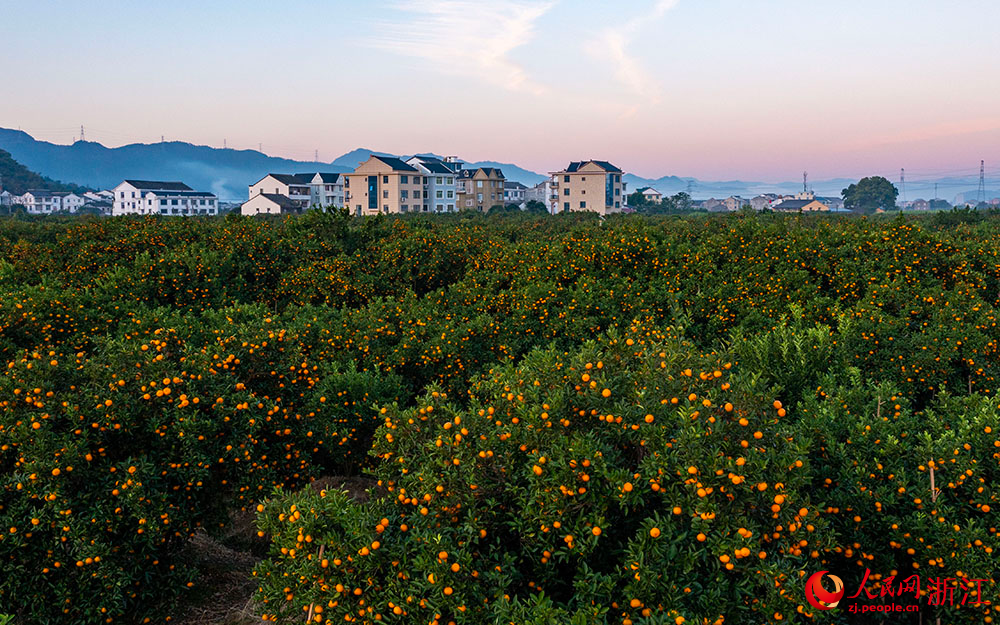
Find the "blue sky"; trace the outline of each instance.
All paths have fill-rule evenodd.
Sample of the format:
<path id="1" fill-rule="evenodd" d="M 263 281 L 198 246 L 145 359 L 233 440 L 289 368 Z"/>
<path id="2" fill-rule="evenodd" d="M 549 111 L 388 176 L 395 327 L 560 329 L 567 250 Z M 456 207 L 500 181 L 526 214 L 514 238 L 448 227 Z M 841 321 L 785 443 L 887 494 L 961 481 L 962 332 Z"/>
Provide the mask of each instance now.
<path id="1" fill-rule="evenodd" d="M 559 168 L 571 159 L 606 158 L 637 174 L 773 180 L 796 179 L 805 168 L 814 178 L 975 167 L 980 159 L 1000 162 L 1000 57 L 994 50 L 1000 2 L 842 1 L 837 2 L 701 0 L 504 0 L 285 1 L 75 2 L 0 0 L 0 126 L 19 127 L 41 138 L 71 143 L 84 123 L 88 138 L 112 145 L 169 138 L 219 146 L 254 148 L 292 158 L 329 160 L 357 146 L 402 153 L 422 151 L 514 162 L 543 172 Z"/>

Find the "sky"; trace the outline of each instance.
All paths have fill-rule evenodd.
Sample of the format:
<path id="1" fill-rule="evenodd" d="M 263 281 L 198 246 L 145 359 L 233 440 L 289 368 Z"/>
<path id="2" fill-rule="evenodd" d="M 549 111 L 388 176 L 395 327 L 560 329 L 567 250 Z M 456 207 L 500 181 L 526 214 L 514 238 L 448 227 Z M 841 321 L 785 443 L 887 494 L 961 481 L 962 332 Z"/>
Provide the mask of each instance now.
<path id="1" fill-rule="evenodd" d="M 561 169 L 569 160 L 604 159 L 643 177 L 692 176 L 707 180 L 796 180 L 807 169 L 813 179 L 897 173 L 902 166 L 912 176 L 977 170 L 980 159 L 1000 164 L 1000 56 L 995 52 L 1000 3 L 992 1 L 860 0 L 499 0 L 153 1 L 0 0 L 0 127 L 20 128 L 40 139 L 71 144 L 84 126 L 87 139 L 110 145 L 168 140 L 251 149 L 289 158 L 327 161 L 358 147 L 402 154 L 421 152 L 514 163 L 542 173 Z"/>

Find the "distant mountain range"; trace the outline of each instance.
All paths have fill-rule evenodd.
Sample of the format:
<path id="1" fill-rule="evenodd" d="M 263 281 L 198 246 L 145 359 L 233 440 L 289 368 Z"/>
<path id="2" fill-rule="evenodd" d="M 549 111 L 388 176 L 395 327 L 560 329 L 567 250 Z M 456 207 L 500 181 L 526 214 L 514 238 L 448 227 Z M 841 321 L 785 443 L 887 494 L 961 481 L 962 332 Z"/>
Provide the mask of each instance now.
<path id="1" fill-rule="evenodd" d="M 269 156 L 255 150 L 223 149 L 175 141 L 149 144 L 133 144 L 111 148 L 92 142 L 79 141 L 71 145 L 63 145 L 37 140 L 23 131 L 0 128 L 0 147 L 29 169 L 52 179 L 93 188 L 111 188 L 126 178 L 182 181 L 199 190 L 213 191 L 223 201 L 246 200 L 248 186 L 270 172 L 283 173 L 323 172 L 342 173 L 350 171 L 370 154 L 409 157 L 361 148 L 353 150 L 327 163 L 299 161 Z M 747 198 L 766 192 L 788 194 L 802 190 L 801 182 L 706 181 L 688 177 L 668 176 L 653 179 L 626 174 L 624 178 L 630 192 L 649 185 L 667 196 L 687 190 L 696 199 L 737 195 Z M 907 198 L 931 198 L 935 181 L 954 193 L 974 196 L 978 179 L 948 178 L 907 184 Z M 468 166 L 497 167 L 503 171 L 507 179 L 531 186 L 546 179 L 548 174 L 535 172 L 510 163 L 482 161 L 470 162 Z M 839 196 L 841 190 L 856 180 L 843 178 L 813 181 L 809 186 L 818 196 Z"/>
<path id="2" fill-rule="evenodd" d="M 180 180 L 196 189 L 212 191 L 222 200 L 246 200 L 249 185 L 271 172 L 284 173 L 316 172 L 344 173 L 352 170 L 370 154 L 389 155 L 375 150 L 357 149 L 347 153 L 328 163 L 298 161 L 270 156 L 255 150 L 222 149 L 176 141 L 148 144 L 131 144 L 111 149 L 95 142 L 78 141 L 68 146 L 37 140 L 23 131 L 0 128 L 0 148 L 10 153 L 14 159 L 31 170 L 41 172 L 49 177 L 94 188 L 112 188 L 126 178 L 156 180 Z M 532 185 L 547 177 L 512 164 L 485 161 L 468 164 L 472 166 L 500 167 L 509 179 Z"/>

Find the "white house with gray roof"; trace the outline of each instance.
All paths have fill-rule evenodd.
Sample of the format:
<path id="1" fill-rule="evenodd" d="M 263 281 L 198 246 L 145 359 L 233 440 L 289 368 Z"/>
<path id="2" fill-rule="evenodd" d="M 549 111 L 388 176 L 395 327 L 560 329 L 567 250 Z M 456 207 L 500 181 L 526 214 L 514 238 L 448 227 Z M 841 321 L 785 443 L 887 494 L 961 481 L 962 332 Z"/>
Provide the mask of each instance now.
<path id="1" fill-rule="evenodd" d="M 456 182 L 462 163 L 456 160 L 444 160 L 429 156 L 414 156 L 405 162 L 424 174 L 423 201 L 421 209 L 424 212 L 456 212 L 457 203 Z"/>
<path id="2" fill-rule="evenodd" d="M 310 188 L 310 207 L 316 208 L 329 206 L 344 207 L 344 178 L 341 174 L 318 172 L 316 173 L 308 173 L 296 174 L 296 178 L 303 181 L 308 181 Z"/>
<path id="3" fill-rule="evenodd" d="M 196 191 L 181 182 L 130 180 L 125 180 L 113 189 L 114 197 L 112 208 L 113 216 L 132 214 L 149 215 L 204 216 L 218 214 L 218 199 L 213 193 Z"/>

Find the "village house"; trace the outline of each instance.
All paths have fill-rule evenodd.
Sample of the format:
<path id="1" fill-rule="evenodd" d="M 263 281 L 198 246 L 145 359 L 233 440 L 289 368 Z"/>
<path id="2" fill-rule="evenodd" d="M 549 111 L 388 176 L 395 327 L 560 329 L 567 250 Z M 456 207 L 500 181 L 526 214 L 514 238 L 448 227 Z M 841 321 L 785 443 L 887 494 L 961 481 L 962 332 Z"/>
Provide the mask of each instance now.
<path id="1" fill-rule="evenodd" d="M 299 175 L 274 173 L 270 173 L 249 187 L 248 199 L 263 193 L 284 196 L 302 208 L 308 208 L 313 200 L 312 181 L 316 174 Z"/>
<path id="2" fill-rule="evenodd" d="M 589 210 L 604 215 L 622 210 L 626 185 L 622 180 L 622 170 L 606 161 L 588 160 L 570 163 L 563 171 L 551 172 L 551 179 L 558 198 L 559 207 L 558 212 Z"/>
<path id="3" fill-rule="evenodd" d="M 457 190 L 459 209 L 487 211 L 494 206 L 503 205 L 505 179 L 501 170 L 496 168 L 481 167 L 473 169 L 464 169 L 459 173 Z"/>
<path id="4" fill-rule="evenodd" d="M 136 214 L 147 215 L 159 214 L 163 215 L 196 216 L 216 215 L 218 211 L 218 199 L 213 193 L 195 191 L 182 182 L 125 180 L 113 189 L 114 199 L 112 207 L 112 215 Z"/>
<path id="5" fill-rule="evenodd" d="M 656 190 L 652 188 L 647 186 L 648 187 L 642 187 L 636 190 L 637 192 L 641 193 L 646 200 L 651 203 L 662 203 L 662 194 Z"/>
<path id="6" fill-rule="evenodd" d="M 829 207 L 816 199 L 785 199 L 777 203 L 772 206 L 773 210 L 783 212 L 807 212 L 830 211 Z"/>
<path id="7" fill-rule="evenodd" d="M 23 205 L 29 214 L 48 214 L 61 211 L 76 212 L 84 203 L 84 199 L 80 196 L 73 193 L 34 189 L 30 190 L 19 196 L 9 196 L 10 203 Z"/>
<path id="8" fill-rule="evenodd" d="M 301 181 L 308 183 L 310 188 L 310 194 L 309 207 L 313 208 L 322 207 L 344 207 L 344 183 L 342 174 L 317 172 L 297 174 L 294 176 Z"/>
<path id="9" fill-rule="evenodd" d="M 558 212 L 557 207 L 558 198 L 556 185 L 552 182 L 551 177 L 539 183 L 525 191 L 525 201 L 536 201 L 545 205 L 549 213 L 553 213 Z"/>
<path id="10" fill-rule="evenodd" d="M 435 157 L 425 156 L 415 156 L 407 160 L 407 164 L 415 168 L 423 175 L 423 201 L 420 209 L 425 212 L 453 212 L 457 210 L 457 185 L 458 173 L 461 169 L 462 163 L 453 157 L 448 157 L 443 160 Z"/>
<path id="11" fill-rule="evenodd" d="M 240 206 L 240 214 L 247 216 L 266 214 L 293 214 L 302 212 L 304 209 L 298 201 L 290 200 L 286 195 L 267 193 L 259 193 L 251 198 Z"/>
<path id="12" fill-rule="evenodd" d="M 520 205 L 526 201 L 526 193 L 529 189 L 521 183 L 514 181 L 505 181 L 504 186 L 504 204 L 515 204 Z"/>
<path id="13" fill-rule="evenodd" d="M 361 215 L 392 214 L 423 211 L 423 176 L 417 168 L 404 162 L 398 158 L 370 155 L 366 161 L 358 165 L 354 172 L 345 175 L 345 202 L 352 214 Z"/>

